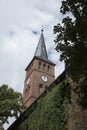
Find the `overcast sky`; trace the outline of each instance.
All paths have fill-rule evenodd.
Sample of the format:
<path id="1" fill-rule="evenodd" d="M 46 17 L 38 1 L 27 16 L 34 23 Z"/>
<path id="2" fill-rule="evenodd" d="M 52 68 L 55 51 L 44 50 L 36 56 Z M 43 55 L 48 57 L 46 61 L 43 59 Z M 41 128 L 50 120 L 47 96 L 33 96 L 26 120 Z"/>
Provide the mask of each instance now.
<path id="1" fill-rule="evenodd" d="M 59 61 L 59 55 L 55 50 L 55 44 L 54 42 L 55 36 L 53 33 L 53 26 L 57 24 L 59 22 L 61 22 L 62 16 L 62 14 L 60 14 L 59 9 L 61 5 L 61 0 L 43 0 L 45 1 L 39 0 L 0 0 L 0 85 L 5 84 L 6 84 L 14 88 L 16 91 L 23 92 L 24 81 L 25 77 L 25 69 L 34 56 L 34 53 L 40 37 L 42 27 L 43 25 L 44 31 L 45 42 L 48 54 L 49 59 L 55 63 L 56 65 L 55 69 L 55 73 L 56 77 L 64 70 L 64 64 Z"/>
<path id="2" fill-rule="evenodd" d="M 34 55 L 35 50 L 38 43 L 41 31 L 42 25 L 44 29 L 44 34 L 46 47 L 48 52 L 48 55 L 49 59 L 56 63 L 55 73 L 56 77 L 63 71 L 64 67 L 64 66 L 59 60 L 59 55 L 55 50 L 55 45 L 54 40 L 55 36 L 53 33 L 53 26 L 60 22 L 62 18 L 62 14 L 60 14 L 59 9 L 61 4 L 60 1 L 62 0 L 48 0 L 44 1 L 40 0 L 0 0 L 0 62 L 0 85 L 5 84 L 7 84 L 12 87 L 16 90 L 22 92 L 23 90 L 24 81 L 25 77 L 25 69 L 26 67 L 32 59 Z"/>
<path id="3" fill-rule="evenodd" d="M 59 61 L 59 53 L 56 52 L 54 48 L 55 48 L 55 44 L 54 42 L 55 36 L 53 33 L 53 26 L 60 22 L 62 18 L 62 14 L 60 14 L 59 9 L 61 5 L 61 0 L 48 0 L 44 1 L 40 0 L 0 0 L 0 85 L 5 84 L 6 84 L 14 88 L 16 91 L 23 92 L 24 81 L 25 77 L 25 69 L 34 56 L 35 50 L 39 40 L 41 32 L 42 27 L 43 25 L 44 31 L 44 37 L 49 59 L 56 64 L 55 71 L 55 76 L 57 77 L 64 69 L 64 64 Z"/>

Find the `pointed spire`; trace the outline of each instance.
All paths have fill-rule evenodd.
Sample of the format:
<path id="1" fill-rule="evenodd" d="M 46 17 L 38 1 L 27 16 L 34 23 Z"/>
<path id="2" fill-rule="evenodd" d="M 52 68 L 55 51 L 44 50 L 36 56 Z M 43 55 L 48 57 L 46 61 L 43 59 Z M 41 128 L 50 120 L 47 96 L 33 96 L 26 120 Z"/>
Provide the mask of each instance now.
<path id="1" fill-rule="evenodd" d="M 34 56 L 38 57 L 45 60 L 48 60 L 47 52 L 45 44 L 45 42 L 43 34 L 43 29 L 42 27 L 41 34 L 36 50 Z"/>
<path id="2" fill-rule="evenodd" d="M 42 28 L 40 37 L 36 50 L 33 58 L 29 65 L 27 66 L 25 70 L 27 70 L 29 66 L 34 59 L 35 58 L 39 58 L 37 59 L 43 60 L 53 65 L 54 66 L 56 65 L 48 59 L 47 50 L 46 49 L 45 42 L 43 34 L 43 28 Z"/>

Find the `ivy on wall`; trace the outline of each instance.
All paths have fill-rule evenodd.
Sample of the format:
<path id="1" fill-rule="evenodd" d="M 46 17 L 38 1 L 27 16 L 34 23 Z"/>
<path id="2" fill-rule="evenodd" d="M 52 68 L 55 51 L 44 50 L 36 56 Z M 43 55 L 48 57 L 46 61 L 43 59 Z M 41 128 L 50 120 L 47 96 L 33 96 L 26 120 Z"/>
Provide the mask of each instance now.
<path id="1" fill-rule="evenodd" d="M 28 116 L 19 127 L 17 130 L 45 130 L 67 130 L 66 126 L 67 122 L 67 116 L 68 118 L 67 109 L 67 100 L 65 92 L 66 88 L 65 87 L 65 81 L 63 81 L 63 82 L 57 85 L 55 85 L 55 87 L 50 91 L 46 93 L 48 94 L 44 97 L 42 97 L 38 100 L 33 112 Z"/>

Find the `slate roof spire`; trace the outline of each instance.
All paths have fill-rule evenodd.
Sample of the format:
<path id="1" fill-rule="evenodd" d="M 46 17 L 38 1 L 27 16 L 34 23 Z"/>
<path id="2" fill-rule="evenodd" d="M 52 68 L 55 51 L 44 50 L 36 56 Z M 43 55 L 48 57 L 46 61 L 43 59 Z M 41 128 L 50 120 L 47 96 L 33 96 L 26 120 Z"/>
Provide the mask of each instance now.
<path id="1" fill-rule="evenodd" d="M 48 60 L 47 50 L 46 49 L 45 42 L 43 34 L 43 30 L 42 28 L 40 38 L 35 52 L 34 56 L 44 60 Z"/>

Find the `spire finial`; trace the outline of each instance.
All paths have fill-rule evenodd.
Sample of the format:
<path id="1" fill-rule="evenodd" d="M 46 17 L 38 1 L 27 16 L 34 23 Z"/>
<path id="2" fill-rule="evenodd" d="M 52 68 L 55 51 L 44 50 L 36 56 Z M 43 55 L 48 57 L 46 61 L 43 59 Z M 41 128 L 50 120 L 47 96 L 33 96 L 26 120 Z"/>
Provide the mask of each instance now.
<path id="1" fill-rule="evenodd" d="M 44 30 L 43 29 L 43 25 L 41 30 L 42 34 Z"/>

